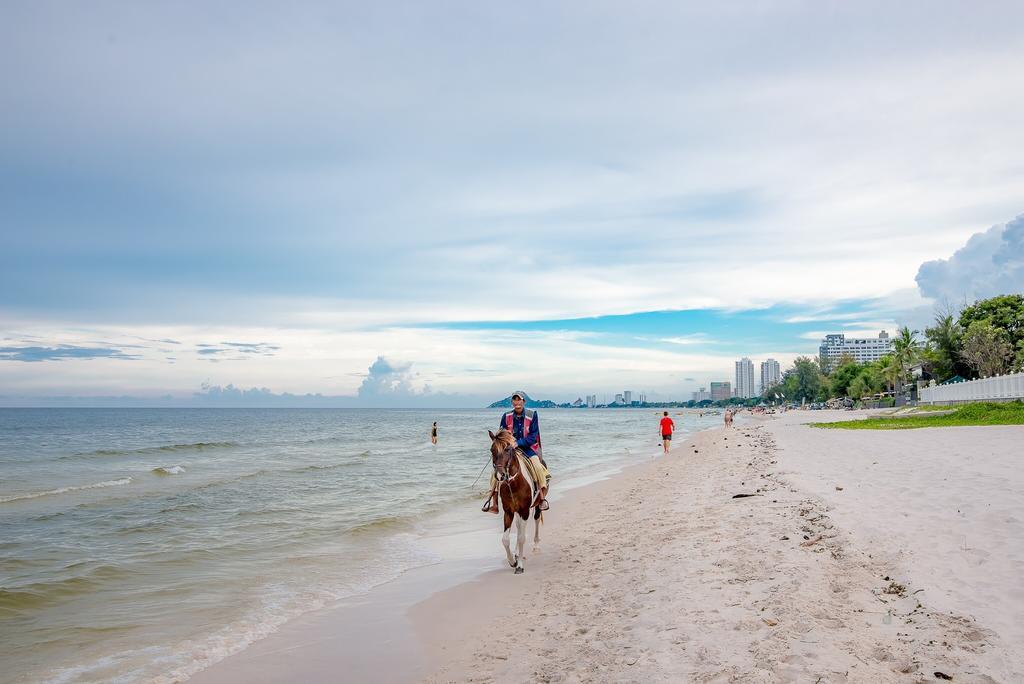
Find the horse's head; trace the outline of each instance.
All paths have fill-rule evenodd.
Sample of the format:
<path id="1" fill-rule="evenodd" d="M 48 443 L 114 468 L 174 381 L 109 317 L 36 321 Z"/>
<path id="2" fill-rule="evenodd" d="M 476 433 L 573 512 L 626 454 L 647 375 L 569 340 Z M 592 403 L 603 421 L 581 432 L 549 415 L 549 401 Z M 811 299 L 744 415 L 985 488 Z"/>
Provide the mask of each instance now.
<path id="1" fill-rule="evenodd" d="M 514 461 L 516 445 L 516 441 L 513 435 L 503 427 L 496 434 L 492 432 L 487 431 L 492 441 L 491 447 L 492 463 L 497 479 L 502 481 L 510 477 L 510 467 Z"/>

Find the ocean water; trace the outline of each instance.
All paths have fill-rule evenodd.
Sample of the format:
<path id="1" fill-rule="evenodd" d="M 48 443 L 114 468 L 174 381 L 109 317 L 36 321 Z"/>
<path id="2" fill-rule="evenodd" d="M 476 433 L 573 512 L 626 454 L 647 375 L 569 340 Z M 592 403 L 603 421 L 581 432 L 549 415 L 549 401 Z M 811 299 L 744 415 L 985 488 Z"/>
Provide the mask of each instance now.
<path id="1" fill-rule="evenodd" d="M 179 681 L 271 633 L 288 620 L 341 598 L 360 594 L 411 569 L 445 560 L 423 540 L 434 525 L 488 518 L 478 511 L 489 473 L 488 429 L 495 429 L 500 410 L 161 409 L 0 409 L 0 682 Z M 553 489 L 601 475 L 658 453 L 658 411 L 634 410 L 540 410 L 545 458 L 554 473 Z M 722 418 L 672 411 L 681 434 L 717 424 Z M 431 445 L 428 430 L 435 419 L 439 425 L 439 445 Z"/>

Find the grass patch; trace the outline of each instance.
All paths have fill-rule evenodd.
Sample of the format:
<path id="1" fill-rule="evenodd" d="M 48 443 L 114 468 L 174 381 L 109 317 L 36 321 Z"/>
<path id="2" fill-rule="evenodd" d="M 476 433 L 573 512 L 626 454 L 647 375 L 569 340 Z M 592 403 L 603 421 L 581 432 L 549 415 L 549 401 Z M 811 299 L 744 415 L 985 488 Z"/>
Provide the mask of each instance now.
<path id="1" fill-rule="evenodd" d="M 954 407 L 934 408 L 950 412 L 936 415 L 881 416 L 858 420 L 824 423 L 811 423 L 813 427 L 841 429 L 911 429 L 931 427 L 996 425 L 1024 425 L 1024 402 L 1015 401 L 1006 403 L 996 403 L 988 402 L 967 404 Z"/>
<path id="2" fill-rule="evenodd" d="M 948 412 L 953 411 L 957 408 L 956 406 L 938 405 L 919 405 L 913 408 L 913 412 Z"/>

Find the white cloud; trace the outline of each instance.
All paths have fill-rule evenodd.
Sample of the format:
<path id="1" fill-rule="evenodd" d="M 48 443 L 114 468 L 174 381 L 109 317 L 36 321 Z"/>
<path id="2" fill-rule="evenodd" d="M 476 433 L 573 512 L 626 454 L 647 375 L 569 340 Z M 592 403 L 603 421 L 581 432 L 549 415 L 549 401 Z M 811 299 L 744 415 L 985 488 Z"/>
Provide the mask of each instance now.
<path id="1" fill-rule="evenodd" d="M 715 344 L 714 340 L 710 339 L 706 333 L 695 333 L 690 335 L 669 337 L 670 338 L 661 338 L 659 341 L 682 346 Z"/>
<path id="2" fill-rule="evenodd" d="M 922 294 L 927 297 L 957 303 L 999 295 L 1024 292 L 1024 213 L 1006 224 L 996 225 L 985 231 L 972 235 L 965 244 L 948 258 L 926 262 L 920 266 L 916 280 Z"/>

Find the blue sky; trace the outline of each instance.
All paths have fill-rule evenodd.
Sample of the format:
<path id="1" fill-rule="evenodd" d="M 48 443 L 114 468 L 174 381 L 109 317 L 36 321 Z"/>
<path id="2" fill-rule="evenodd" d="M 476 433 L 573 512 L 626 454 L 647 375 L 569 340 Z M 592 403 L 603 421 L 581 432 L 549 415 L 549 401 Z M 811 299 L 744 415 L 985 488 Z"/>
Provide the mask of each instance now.
<path id="1" fill-rule="evenodd" d="M 676 399 L 713 379 L 729 379 L 738 356 L 783 361 L 814 352 L 823 332 L 871 333 L 905 323 L 923 327 L 937 304 L 1024 289 L 1024 166 L 1020 165 L 1024 14 L 1020 3 L 772 3 L 711 7 L 706 3 L 529 3 L 512 6 L 474 3 L 216 3 L 211 5 L 7 2 L 0 15 L 0 404 L 105 397 L 202 401 L 212 388 L 258 388 L 258 400 L 317 393 L 351 405 L 478 404 L 516 388 L 561 400 L 628 389 Z"/>

